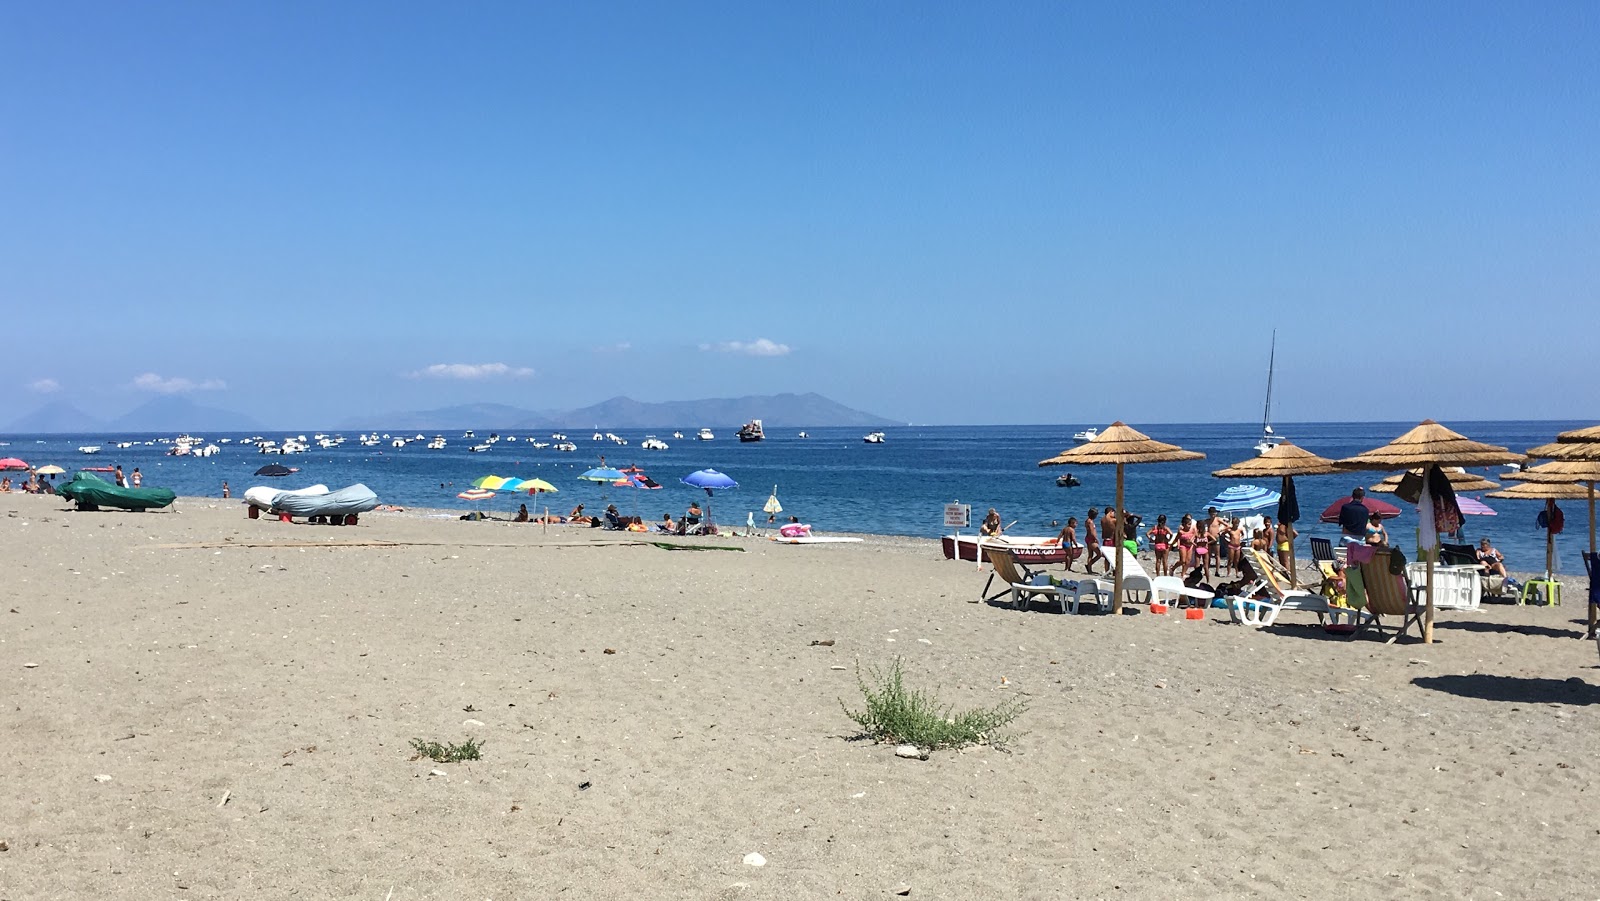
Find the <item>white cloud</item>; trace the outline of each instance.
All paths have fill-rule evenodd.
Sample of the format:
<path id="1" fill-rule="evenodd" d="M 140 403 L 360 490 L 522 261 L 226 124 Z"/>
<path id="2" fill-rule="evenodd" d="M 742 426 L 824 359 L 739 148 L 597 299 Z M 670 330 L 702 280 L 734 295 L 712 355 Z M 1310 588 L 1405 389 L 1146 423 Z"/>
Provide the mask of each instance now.
<path id="1" fill-rule="evenodd" d="M 202 391 L 222 390 L 226 388 L 225 382 L 219 379 L 204 379 L 197 381 L 182 377 L 163 377 L 153 372 L 139 375 L 131 382 L 134 388 L 164 394 L 179 394 Z"/>
<path id="2" fill-rule="evenodd" d="M 494 378 L 525 378 L 534 375 L 534 370 L 526 367 L 512 367 L 502 362 L 477 364 L 455 363 L 434 364 L 410 374 L 414 378 L 432 378 L 466 380 L 478 380 Z"/>
<path id="3" fill-rule="evenodd" d="M 735 341 L 699 345 L 701 350 L 761 357 L 770 357 L 788 355 L 791 351 L 790 346 L 763 338 L 758 338 L 751 342 Z"/>
<path id="4" fill-rule="evenodd" d="M 613 344 L 600 346 L 594 349 L 596 353 L 624 353 L 631 350 L 631 342 L 624 341 Z"/>
<path id="5" fill-rule="evenodd" d="M 35 380 L 27 385 L 28 389 L 36 393 L 45 394 L 55 393 L 61 389 L 61 384 L 56 380 L 48 377 Z"/>

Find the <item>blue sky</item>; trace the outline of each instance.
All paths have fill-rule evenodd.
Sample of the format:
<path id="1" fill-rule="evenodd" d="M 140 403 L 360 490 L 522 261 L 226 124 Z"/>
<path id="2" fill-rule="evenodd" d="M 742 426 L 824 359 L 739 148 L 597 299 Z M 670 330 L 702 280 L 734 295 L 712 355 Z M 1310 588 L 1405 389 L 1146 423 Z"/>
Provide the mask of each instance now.
<path id="1" fill-rule="evenodd" d="M 1277 419 L 1597 418 L 1592 319 L 1600 295 L 1600 7 L 1592 3 L 675 4 L 151 3 L 6 4 L 0 8 L 0 292 L 12 331 L 0 369 L 9 418 L 54 400 L 113 415 L 164 392 L 282 422 L 336 422 L 371 412 L 486 400 L 542 409 L 582 406 L 621 393 L 646 401 L 808 390 L 884 415 L 924 423 L 1247 421 L 1259 418 L 1270 333 L 1278 329 Z"/>

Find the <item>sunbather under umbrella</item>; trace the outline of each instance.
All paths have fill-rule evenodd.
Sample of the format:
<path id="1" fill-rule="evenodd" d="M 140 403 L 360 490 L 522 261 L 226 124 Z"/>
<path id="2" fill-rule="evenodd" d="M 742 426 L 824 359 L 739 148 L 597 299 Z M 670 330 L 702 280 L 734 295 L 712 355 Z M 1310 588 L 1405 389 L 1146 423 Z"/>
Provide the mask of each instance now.
<path id="1" fill-rule="evenodd" d="M 707 510 L 705 520 L 707 525 L 714 525 L 714 520 L 711 514 L 711 505 L 709 500 L 713 495 L 715 489 L 738 488 L 738 483 L 729 476 L 713 469 L 705 469 L 693 473 L 680 479 L 681 483 L 704 489 L 708 496 Z"/>

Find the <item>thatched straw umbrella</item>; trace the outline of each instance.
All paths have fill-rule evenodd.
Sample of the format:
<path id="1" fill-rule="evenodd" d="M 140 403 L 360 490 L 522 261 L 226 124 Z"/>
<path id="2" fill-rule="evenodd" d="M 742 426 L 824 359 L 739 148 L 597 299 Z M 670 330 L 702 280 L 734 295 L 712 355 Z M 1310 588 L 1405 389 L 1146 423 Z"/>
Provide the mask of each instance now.
<path id="1" fill-rule="evenodd" d="M 1125 521 L 1124 498 L 1124 465 L 1183 461 L 1204 459 L 1204 454 L 1185 450 L 1177 446 L 1156 441 L 1118 420 L 1089 441 L 1040 462 L 1038 466 L 1067 465 L 1116 465 L 1116 524 L 1120 533 Z M 1120 613 L 1123 599 L 1123 576 L 1122 533 L 1114 537 L 1116 548 L 1113 591 L 1113 613 Z"/>
<path id="2" fill-rule="evenodd" d="M 1474 441 L 1429 419 L 1388 444 L 1336 462 L 1342 470 L 1405 470 L 1421 468 L 1426 479 L 1431 469 L 1438 466 L 1488 466 L 1522 461 L 1525 457 L 1504 447 Z M 1426 606 L 1423 633 L 1424 643 L 1432 643 L 1434 615 L 1433 575 L 1437 554 L 1438 537 L 1429 524 L 1424 523 L 1422 533 L 1425 539 L 1427 567 L 1426 582 Z"/>
<path id="3" fill-rule="evenodd" d="M 1479 491 L 1499 488 L 1501 484 L 1471 473 L 1460 467 L 1440 467 L 1442 471 L 1455 491 Z M 1370 493 L 1394 493 L 1407 473 L 1401 473 L 1386 478 L 1366 489 Z M 1419 476 L 1424 475 L 1420 469 L 1415 469 L 1408 471 Z"/>
<path id="4" fill-rule="evenodd" d="M 1560 499 L 1578 499 L 1586 496 L 1587 490 L 1581 485 L 1570 483 L 1524 482 L 1489 493 L 1487 497 L 1510 499 L 1524 499 L 1545 500 L 1547 514 L 1553 512 L 1554 501 Z M 1554 569 L 1554 545 L 1553 532 L 1547 529 L 1546 564 L 1545 577 L 1549 580 Z"/>
<path id="5" fill-rule="evenodd" d="M 1529 456 L 1544 457 L 1547 450 L 1558 448 L 1564 457 L 1509 475 L 1505 478 L 1530 483 L 1553 484 L 1581 484 L 1586 486 L 1585 495 L 1587 502 L 1589 526 L 1589 552 L 1592 559 L 1596 553 L 1596 518 L 1595 485 L 1600 479 L 1600 425 L 1560 434 L 1557 443 L 1530 449 Z M 1588 637 L 1592 638 L 1596 635 L 1600 611 L 1594 604 L 1588 604 Z M 1593 440 L 1575 440 L 1570 436 L 1596 435 Z"/>
<path id="6" fill-rule="evenodd" d="M 1332 461 L 1314 454 L 1295 445 L 1290 440 L 1285 440 L 1266 452 L 1222 470 L 1214 471 L 1212 475 L 1219 478 L 1249 478 L 1282 477 L 1281 495 L 1286 498 L 1296 497 L 1293 482 L 1293 476 L 1329 475 L 1339 472 Z M 1291 584 L 1297 584 L 1297 569 L 1295 565 L 1294 546 L 1291 542 L 1290 551 Z M 1283 511 L 1280 504 L 1279 517 L 1281 521 Z"/>

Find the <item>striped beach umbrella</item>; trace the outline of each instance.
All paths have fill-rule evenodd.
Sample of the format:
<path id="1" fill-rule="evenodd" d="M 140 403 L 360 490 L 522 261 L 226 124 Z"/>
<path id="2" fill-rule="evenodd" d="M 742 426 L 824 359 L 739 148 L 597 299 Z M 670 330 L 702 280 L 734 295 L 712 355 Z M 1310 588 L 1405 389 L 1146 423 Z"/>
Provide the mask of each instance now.
<path id="1" fill-rule="evenodd" d="M 456 494 L 458 498 L 471 501 L 479 502 L 493 498 L 497 492 L 479 488 L 474 488 Z"/>
<path id="2" fill-rule="evenodd" d="M 1220 512 L 1243 512 L 1261 509 L 1279 504 L 1280 493 L 1255 485 L 1237 485 L 1231 486 L 1214 497 L 1205 505 L 1209 508 L 1213 507 Z"/>

